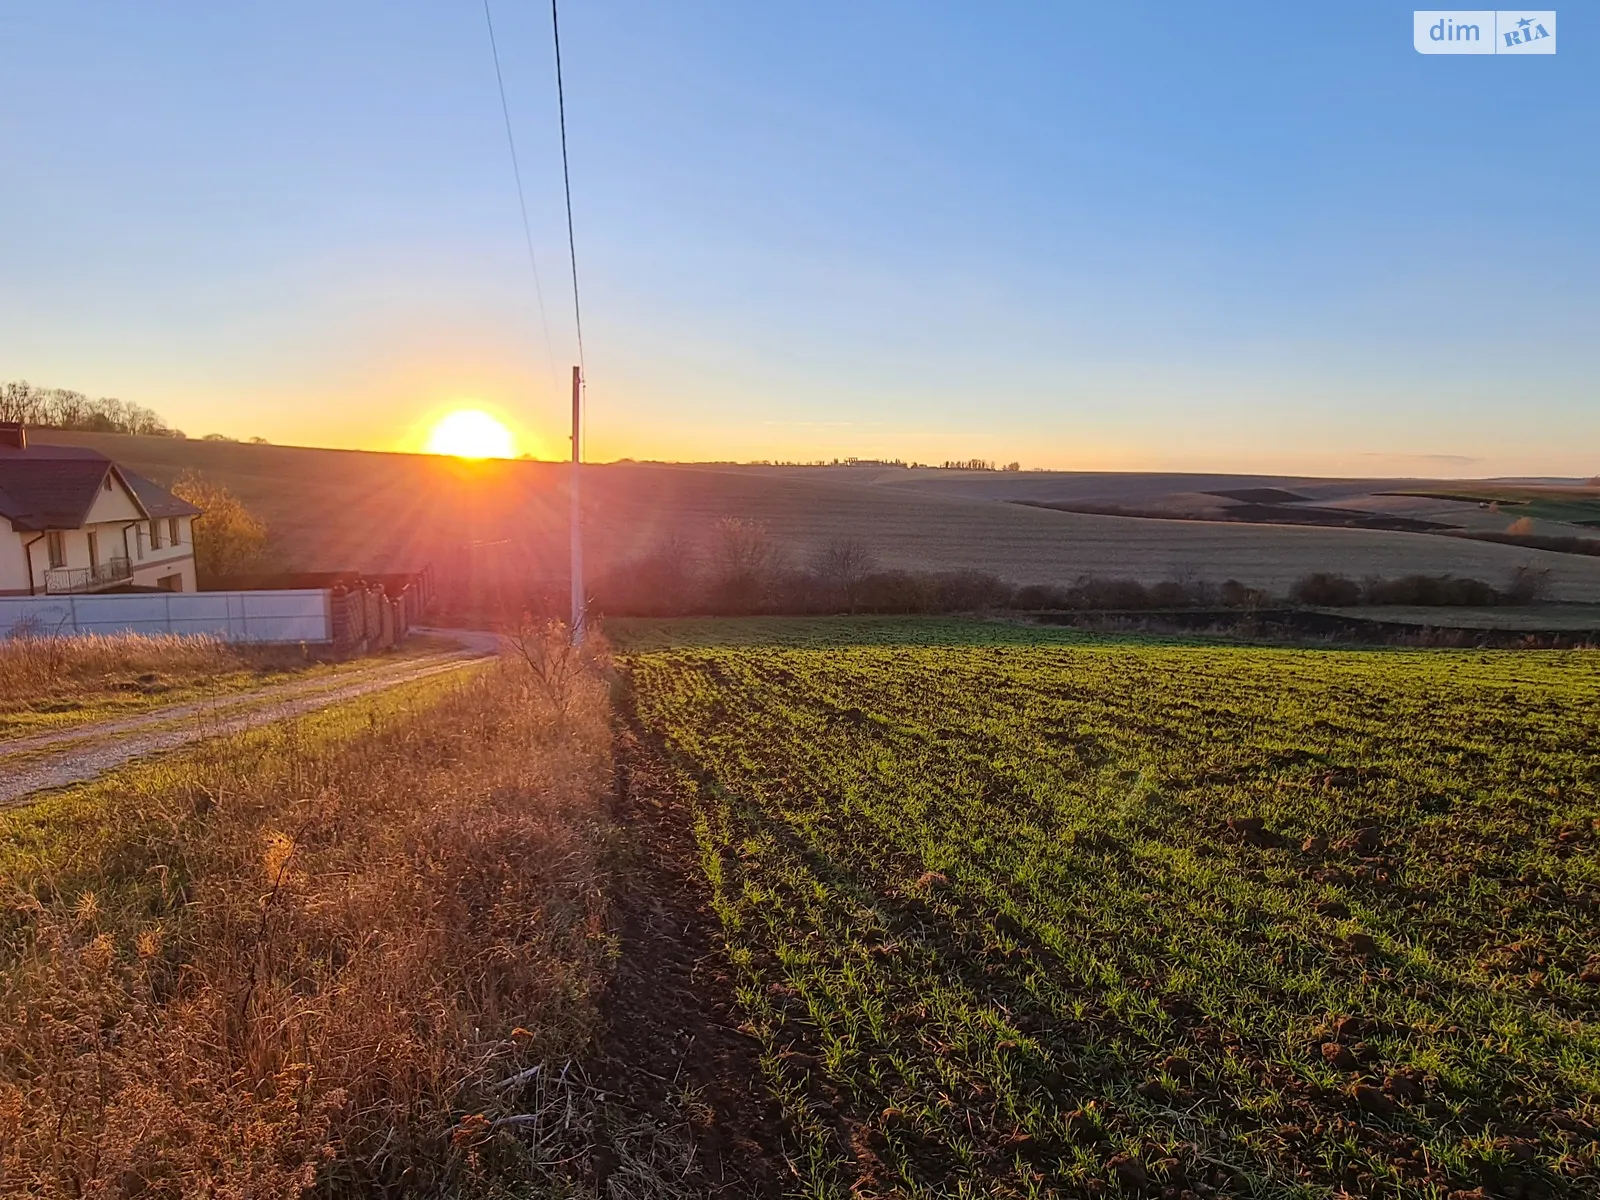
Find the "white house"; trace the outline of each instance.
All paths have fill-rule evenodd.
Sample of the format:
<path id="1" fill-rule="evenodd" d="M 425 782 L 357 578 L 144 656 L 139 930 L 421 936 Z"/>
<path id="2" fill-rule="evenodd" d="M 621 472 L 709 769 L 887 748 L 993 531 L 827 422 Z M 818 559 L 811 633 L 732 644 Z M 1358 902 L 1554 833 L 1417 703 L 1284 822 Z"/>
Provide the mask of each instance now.
<path id="1" fill-rule="evenodd" d="M 0 423 L 0 595 L 33 595 L 145 588 L 190 592 L 197 590 L 191 525 L 200 510 L 90 448 L 29 444 L 24 427 L 14 423 Z"/>

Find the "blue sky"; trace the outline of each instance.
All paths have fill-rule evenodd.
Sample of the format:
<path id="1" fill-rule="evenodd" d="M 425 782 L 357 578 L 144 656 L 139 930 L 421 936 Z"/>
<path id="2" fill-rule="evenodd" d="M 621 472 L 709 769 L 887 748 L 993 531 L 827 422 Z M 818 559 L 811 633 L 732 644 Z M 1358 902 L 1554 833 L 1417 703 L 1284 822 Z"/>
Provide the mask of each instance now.
<path id="1" fill-rule="evenodd" d="M 1599 88 L 1594 7 L 1561 9 L 1556 57 L 1425 57 L 1412 50 L 1410 7 L 1358 4 L 653 3 L 569 1 L 561 16 L 595 457 L 989 457 L 1051 467 L 1275 470 L 1364 474 L 1600 473 Z M 547 10 L 498 0 L 495 13 L 543 286 L 543 324 L 529 274 L 481 5 L 474 2 L 56 3 L 0 11 L 0 373 L 153 406 L 185 429 L 309 444 L 410 447 L 439 412 L 472 403 L 504 415 L 532 449 L 560 453 L 573 341 Z"/>

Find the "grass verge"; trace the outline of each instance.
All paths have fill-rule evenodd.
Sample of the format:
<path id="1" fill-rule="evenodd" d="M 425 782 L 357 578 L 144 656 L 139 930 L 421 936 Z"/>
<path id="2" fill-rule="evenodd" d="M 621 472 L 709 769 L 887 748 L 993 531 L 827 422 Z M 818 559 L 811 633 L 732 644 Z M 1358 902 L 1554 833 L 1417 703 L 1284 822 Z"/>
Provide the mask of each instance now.
<path id="1" fill-rule="evenodd" d="M 604 1111 L 576 1067 L 591 1037 L 613 942 L 604 919 L 613 832 L 604 809 L 610 782 L 610 725 L 603 684 L 582 677 L 558 716 L 521 668 L 508 663 L 405 687 L 125 769 L 0 819 L 0 1191 L 44 1195 L 372 1195 L 589 1195 L 588 1133 Z"/>

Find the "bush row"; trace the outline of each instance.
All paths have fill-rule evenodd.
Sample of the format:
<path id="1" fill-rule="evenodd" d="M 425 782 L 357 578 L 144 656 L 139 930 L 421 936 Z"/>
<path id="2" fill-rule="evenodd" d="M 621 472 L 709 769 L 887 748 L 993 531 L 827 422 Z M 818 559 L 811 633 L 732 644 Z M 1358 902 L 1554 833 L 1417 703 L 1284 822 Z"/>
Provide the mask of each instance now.
<path id="1" fill-rule="evenodd" d="M 1371 577 L 1358 581 L 1342 574 L 1316 573 L 1301 578 L 1290 589 L 1289 599 L 1294 603 L 1320 607 L 1345 607 L 1365 605 L 1481 607 L 1538 604 L 1548 598 L 1550 587 L 1550 570 L 1521 565 L 1512 570 L 1502 589 L 1481 580 L 1450 575 L 1432 576 L 1417 574 L 1396 578 Z"/>
<path id="2" fill-rule="evenodd" d="M 674 541 L 596 580 L 591 601 L 598 612 L 621 616 L 738 615 L 746 614 L 813 615 L 837 613 L 928 614 L 980 611 L 1151 611 L 1206 608 L 1251 610 L 1285 604 L 1337 607 L 1365 604 L 1482 606 L 1535 603 L 1548 592 L 1548 572 L 1519 567 L 1501 589 L 1480 580 L 1445 575 L 1356 580 L 1339 574 L 1317 573 L 1296 581 L 1286 599 L 1233 579 L 1218 583 L 1186 576 L 1151 584 L 1132 579 L 1084 575 L 1069 585 L 1015 585 L 991 573 L 973 569 L 927 572 L 883 568 L 853 539 L 837 539 L 800 566 L 757 525 L 729 520 L 719 524 L 708 550 Z"/>

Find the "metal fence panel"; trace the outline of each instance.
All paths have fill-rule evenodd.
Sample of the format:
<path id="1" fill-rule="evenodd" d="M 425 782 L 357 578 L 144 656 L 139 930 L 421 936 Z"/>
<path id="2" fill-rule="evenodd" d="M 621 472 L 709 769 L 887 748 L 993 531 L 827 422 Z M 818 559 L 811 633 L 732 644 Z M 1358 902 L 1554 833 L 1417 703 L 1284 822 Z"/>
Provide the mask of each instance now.
<path id="1" fill-rule="evenodd" d="M 237 592 L 9 597 L 0 597 L 0 637 L 149 634 L 207 635 L 230 641 L 321 644 L 333 641 L 331 593 L 325 589 L 299 589 L 258 592 Z"/>

